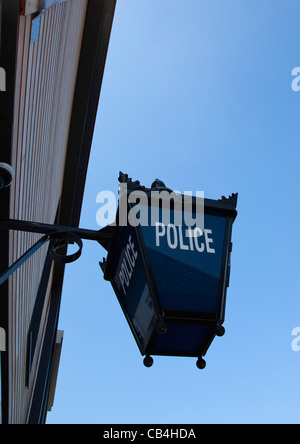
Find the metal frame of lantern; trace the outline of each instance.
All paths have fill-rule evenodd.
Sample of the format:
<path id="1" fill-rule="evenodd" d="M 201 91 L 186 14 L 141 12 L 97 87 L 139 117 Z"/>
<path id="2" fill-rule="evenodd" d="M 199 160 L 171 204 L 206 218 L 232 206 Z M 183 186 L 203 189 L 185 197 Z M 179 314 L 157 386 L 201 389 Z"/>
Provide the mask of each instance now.
<path id="1" fill-rule="evenodd" d="M 236 208 L 237 200 L 237 193 L 228 198 L 224 197 L 220 200 L 204 199 L 205 215 L 213 215 L 226 217 L 226 225 L 225 229 L 217 308 L 215 312 L 177 310 L 167 310 L 161 302 L 150 260 L 144 240 L 141 226 L 117 226 L 113 228 L 114 234 L 107 258 L 100 264 L 106 280 L 110 281 L 142 355 L 146 355 L 144 361 L 145 367 L 150 367 L 153 363 L 152 355 L 177 356 L 197 357 L 197 367 L 203 369 L 206 365 L 203 358 L 216 335 L 221 337 L 225 332 L 223 325 L 225 314 L 226 290 L 229 285 L 230 265 L 230 258 L 232 247 L 231 239 L 232 225 L 237 214 Z M 114 278 L 114 272 L 118 264 L 118 254 L 121 241 L 129 237 L 134 237 L 134 241 L 141 258 L 142 267 L 149 293 L 153 314 L 148 324 L 147 330 L 142 337 L 139 332 L 133 318 L 133 314 L 129 312 L 128 307 Z M 180 325 L 184 331 L 188 332 L 187 341 L 189 334 L 192 342 L 200 331 L 203 337 L 194 350 L 190 349 L 173 350 L 166 346 L 168 332 L 177 326 Z M 148 205 L 150 206 L 150 196 L 151 190 L 141 186 L 138 181 L 134 182 L 126 175 L 120 174 L 119 181 L 127 184 L 127 195 L 136 190 L 141 190 L 148 195 Z M 135 206 L 127 202 L 127 214 Z M 193 198 L 193 209 L 196 204 L 195 198 Z M 116 220 L 119 221 L 119 207 Z M 160 338 L 164 336 L 165 340 Z M 158 346 L 161 341 L 161 347 Z"/>

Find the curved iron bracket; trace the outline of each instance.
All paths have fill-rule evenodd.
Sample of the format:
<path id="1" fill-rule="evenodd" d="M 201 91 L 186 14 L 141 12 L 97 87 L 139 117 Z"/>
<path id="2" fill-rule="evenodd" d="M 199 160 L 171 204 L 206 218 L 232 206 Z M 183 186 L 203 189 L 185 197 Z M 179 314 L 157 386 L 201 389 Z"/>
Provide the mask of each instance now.
<path id="1" fill-rule="evenodd" d="M 11 230 L 40 233 L 44 235 L 18 259 L 4 272 L 0 276 L 0 286 L 25 262 L 47 242 L 51 242 L 52 244 L 50 252 L 51 258 L 55 261 L 62 264 L 70 263 L 75 261 L 81 256 L 83 245 L 82 239 L 94 240 L 99 242 L 102 245 L 109 245 L 112 239 L 113 233 L 113 227 L 106 227 L 101 230 L 90 230 L 64 226 L 17 220 L 12 219 L 10 220 L 0 220 L 0 229 L 5 230 Z M 68 255 L 64 253 L 65 247 L 61 254 L 59 250 L 68 245 L 76 243 L 78 247 L 76 252 Z"/>

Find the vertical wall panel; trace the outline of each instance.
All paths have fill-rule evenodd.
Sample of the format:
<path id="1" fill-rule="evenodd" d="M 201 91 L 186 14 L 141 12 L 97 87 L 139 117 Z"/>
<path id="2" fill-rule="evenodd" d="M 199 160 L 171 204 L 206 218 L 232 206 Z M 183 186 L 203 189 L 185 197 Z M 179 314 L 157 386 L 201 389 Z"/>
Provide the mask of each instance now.
<path id="1" fill-rule="evenodd" d="M 61 193 L 69 126 L 86 10 L 87 0 L 70 0 L 52 7 L 41 19 L 39 40 L 30 45 L 30 37 L 32 16 L 20 16 L 18 43 L 16 82 L 12 157 L 11 162 L 16 174 L 15 181 L 11 189 L 10 218 L 53 223 Z M 37 253 L 10 278 L 9 289 L 9 390 L 9 423 L 24 423 L 29 406 L 44 332 L 40 330 L 28 389 L 25 385 L 27 340 L 28 330 L 46 254 L 47 245 Z M 10 232 L 10 255 L 9 259 L 11 263 L 23 254 L 40 236 L 33 233 Z M 49 294 L 43 312 L 44 321 L 47 315 Z"/>

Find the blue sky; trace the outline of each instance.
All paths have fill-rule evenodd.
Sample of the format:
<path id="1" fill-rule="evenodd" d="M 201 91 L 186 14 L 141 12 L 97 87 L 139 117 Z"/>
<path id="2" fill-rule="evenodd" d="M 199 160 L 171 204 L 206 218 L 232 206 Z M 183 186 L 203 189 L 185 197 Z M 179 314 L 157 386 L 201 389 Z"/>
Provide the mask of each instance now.
<path id="1" fill-rule="evenodd" d="M 97 229 L 96 214 L 99 206 L 96 202 L 97 192 L 104 190 L 118 191 L 118 174 L 120 170 L 149 187 L 157 176 L 171 188 L 182 191 L 204 191 L 206 197 L 216 199 L 238 191 L 238 216 L 233 227 L 232 267 L 227 299 L 224 337 L 215 339 L 206 355 L 207 366 L 204 371 L 197 370 L 194 358 L 154 357 L 154 367 L 146 368 L 110 284 L 103 279 L 98 263 L 107 253 L 97 244 L 86 240 L 81 258 L 66 268 L 59 327 L 65 331 L 54 406 L 47 419 L 50 423 L 300 423 L 299 384 L 300 353 L 292 350 L 292 330 L 300 325 L 299 294 L 299 131 L 300 93 L 292 90 L 292 68 L 300 66 L 299 2 L 295 0 L 208 0 L 118 0 L 108 54 L 93 142 L 80 227 Z"/>

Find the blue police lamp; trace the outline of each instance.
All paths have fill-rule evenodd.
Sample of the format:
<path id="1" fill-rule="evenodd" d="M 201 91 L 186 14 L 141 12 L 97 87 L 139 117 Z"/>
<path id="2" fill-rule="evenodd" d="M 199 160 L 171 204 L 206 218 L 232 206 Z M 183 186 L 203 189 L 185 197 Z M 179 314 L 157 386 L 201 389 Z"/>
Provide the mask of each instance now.
<path id="1" fill-rule="evenodd" d="M 149 368 L 153 363 L 153 355 L 197 357 L 197 368 L 203 369 L 207 364 L 203 358 L 215 337 L 225 334 L 224 328 L 226 292 L 229 285 L 232 225 L 236 217 L 237 194 L 218 200 L 207 199 L 173 193 L 158 179 L 153 183 L 151 188 L 144 188 L 138 181 L 134 182 L 125 174 L 119 173 L 120 189 L 119 204 L 115 225 L 102 229 L 113 232 L 112 243 L 102 245 L 108 249 L 107 259 L 100 263 L 106 280 L 110 281 L 142 355 L 144 355 L 144 365 Z M 198 212 L 200 223 L 196 224 Z"/>

